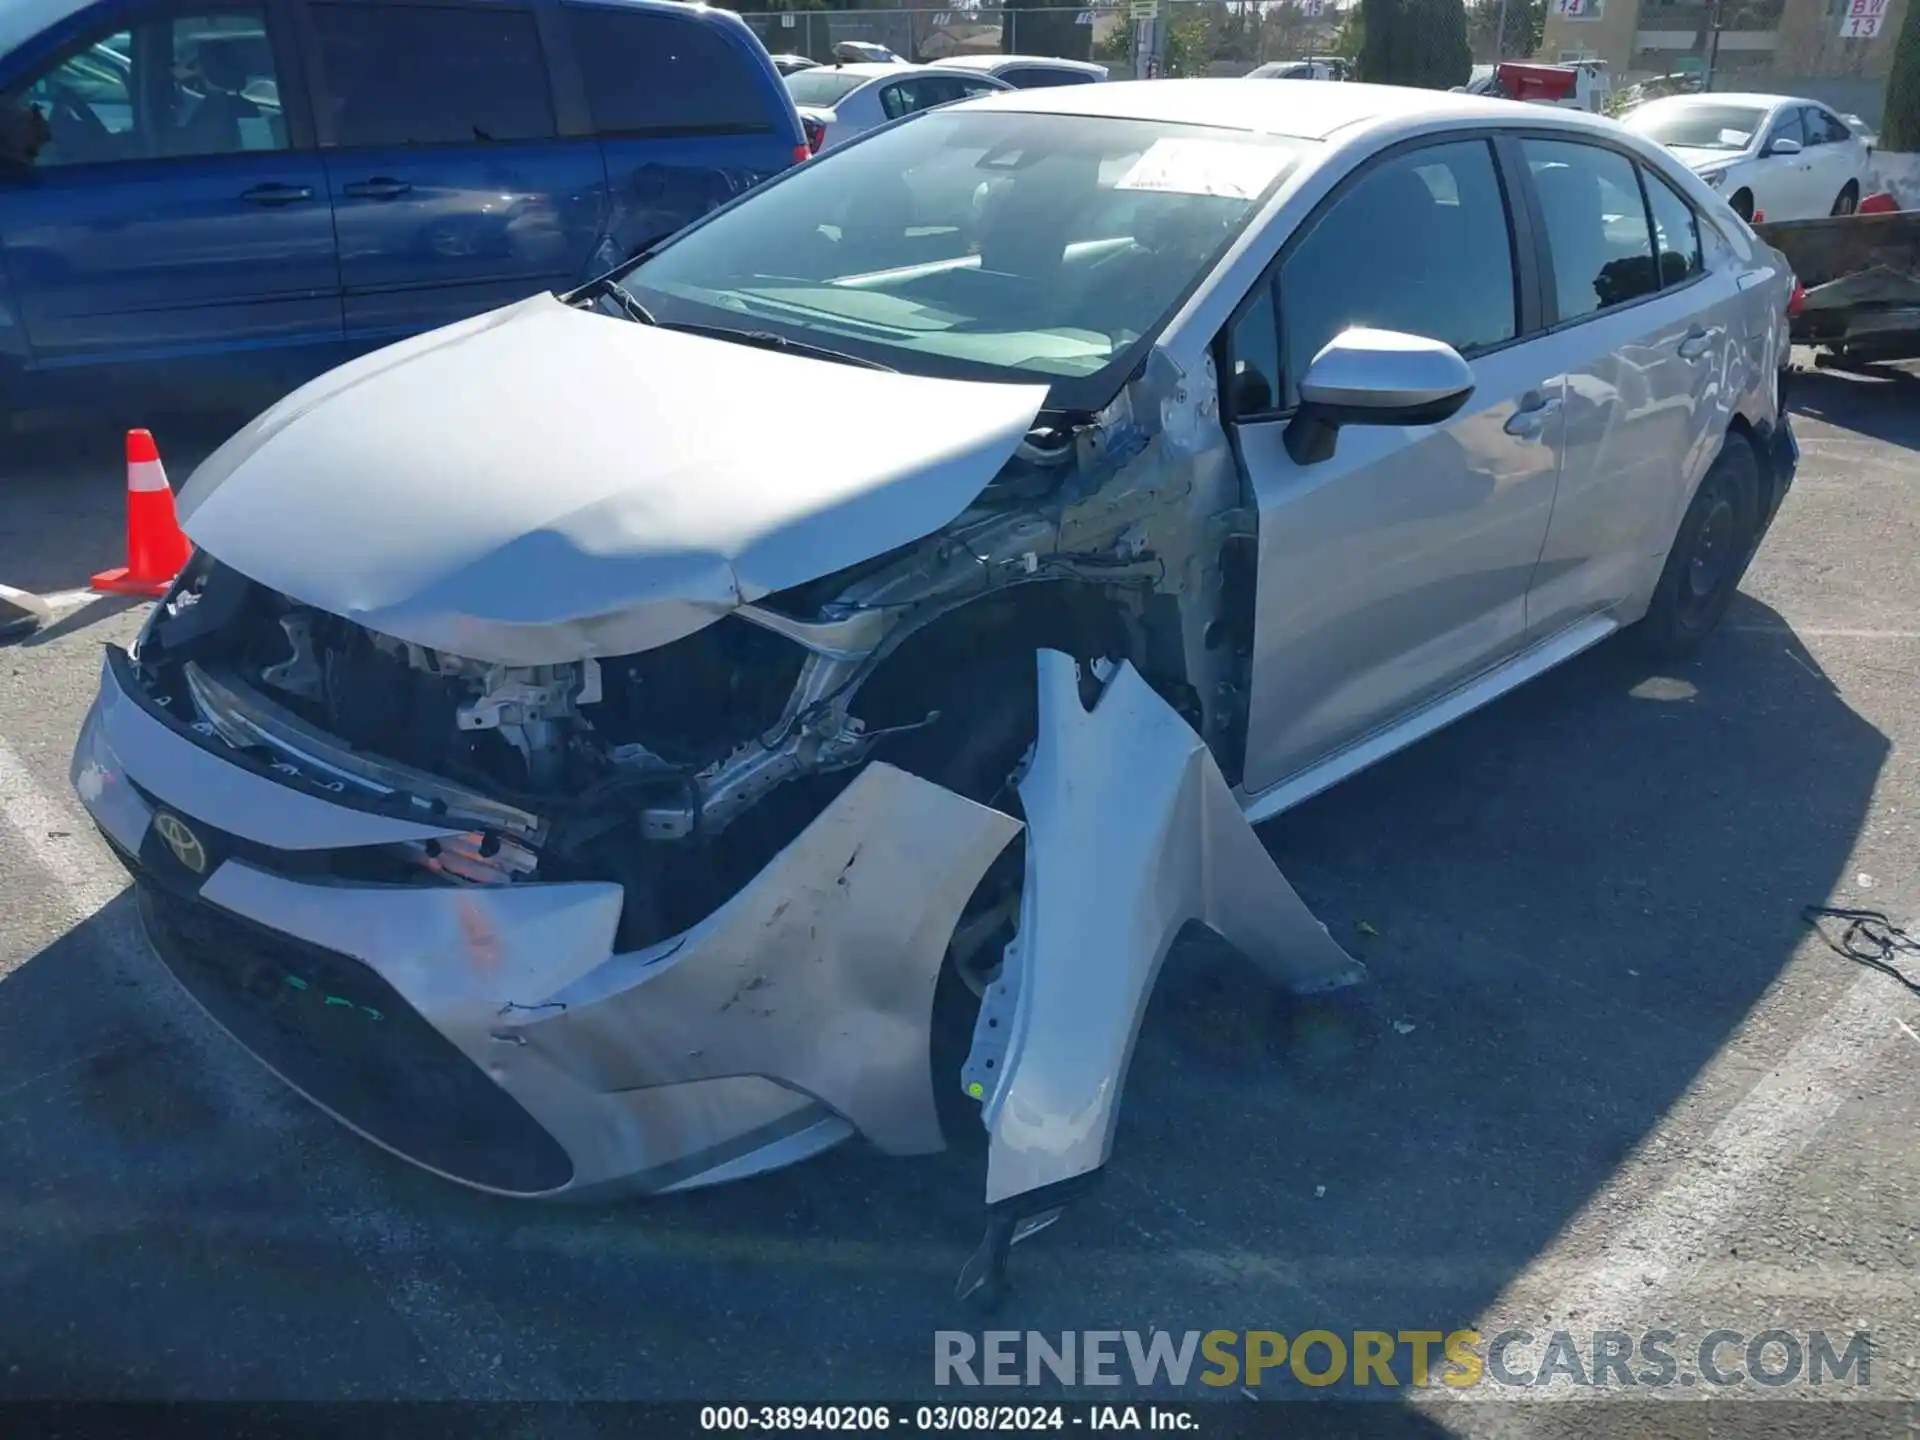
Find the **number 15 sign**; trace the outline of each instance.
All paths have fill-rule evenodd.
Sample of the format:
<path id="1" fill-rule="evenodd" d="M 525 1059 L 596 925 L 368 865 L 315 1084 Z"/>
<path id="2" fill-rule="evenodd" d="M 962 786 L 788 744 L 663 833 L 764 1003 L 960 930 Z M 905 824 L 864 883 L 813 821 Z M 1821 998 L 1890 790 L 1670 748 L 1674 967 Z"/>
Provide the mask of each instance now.
<path id="1" fill-rule="evenodd" d="M 1873 38 L 1879 34 L 1887 5 L 1887 0 L 1849 0 L 1842 14 L 1839 32 L 1840 38 Z"/>
<path id="2" fill-rule="evenodd" d="M 1552 0 L 1553 13 L 1562 19 L 1589 21 L 1601 18 L 1603 0 Z"/>

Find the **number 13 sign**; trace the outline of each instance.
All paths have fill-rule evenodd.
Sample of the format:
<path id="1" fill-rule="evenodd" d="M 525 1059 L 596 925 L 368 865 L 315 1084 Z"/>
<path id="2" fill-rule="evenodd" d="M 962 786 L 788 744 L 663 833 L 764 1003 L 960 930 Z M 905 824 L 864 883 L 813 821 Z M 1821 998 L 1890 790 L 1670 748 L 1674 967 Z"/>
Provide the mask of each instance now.
<path id="1" fill-rule="evenodd" d="M 1873 38 L 1879 34 L 1888 0 L 1849 0 L 1841 19 L 1839 32 L 1840 38 Z"/>

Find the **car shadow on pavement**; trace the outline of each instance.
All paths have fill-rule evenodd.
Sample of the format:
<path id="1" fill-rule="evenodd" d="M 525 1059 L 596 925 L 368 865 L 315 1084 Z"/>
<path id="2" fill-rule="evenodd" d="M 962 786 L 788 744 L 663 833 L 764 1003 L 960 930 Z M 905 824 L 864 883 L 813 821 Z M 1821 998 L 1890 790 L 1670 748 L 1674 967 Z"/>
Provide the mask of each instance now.
<path id="1" fill-rule="evenodd" d="M 1793 377 L 1788 404 L 1790 412 L 1910 450 L 1920 450 L 1920 377 L 1909 368 L 1874 364 L 1857 370 L 1801 368 Z"/>
<path id="2" fill-rule="evenodd" d="M 27 959 L 0 984 L 0 1215 L 10 1224 L 0 1345 L 38 1393 L 324 1394 L 346 1376 L 360 1395 L 418 1394 L 421 1344 L 386 1302 L 379 1262 L 344 1250 L 337 1218 L 304 1178 L 316 1165 L 362 1196 L 374 1249 L 414 1246 L 431 1270 L 435 1313 L 496 1315 L 513 1373 L 531 1356 L 571 1395 L 661 1398 L 1040 1400 L 1050 1391 L 937 1391 L 932 1366 L 936 1330 L 1453 1330 L 1466 1327 L 1562 1232 L 1698 1077 L 1786 963 L 1803 933 L 1798 908 L 1832 894 L 1867 812 L 1889 742 L 1847 704 L 1776 611 L 1744 597 L 1698 660 L 1653 668 L 1613 641 L 1287 815 L 1263 832 L 1278 863 L 1336 937 L 1370 967 L 1368 984 L 1312 1006 L 1285 1003 L 1233 953 L 1196 940 L 1170 958 L 1134 1056 L 1115 1153 L 1100 1188 L 1014 1254 L 1012 1296 L 992 1318 L 956 1306 L 952 1285 L 983 1221 L 983 1164 L 976 1149 L 899 1161 L 852 1144 L 801 1167 L 714 1190 L 583 1210 L 491 1200 L 413 1170 L 300 1110 L 298 1142 L 239 1113 L 179 1028 L 149 1002 L 164 974 L 141 949 L 124 896 Z M 1413 1408 L 1386 1404 L 1372 1433 L 1445 1434 Z M 1072 1392 L 1095 1401 L 1177 1393 L 1130 1386 Z"/>
<path id="3" fill-rule="evenodd" d="M 934 1330 L 1111 1328 L 1444 1331 L 1466 1327 L 1565 1227 L 1688 1089 L 1785 965 L 1803 933 L 1798 909 L 1832 893 L 1868 808 L 1889 742 L 1846 704 L 1777 613 L 1746 598 L 1696 661 L 1652 668 L 1614 641 L 1268 826 L 1269 847 L 1309 904 L 1371 971 L 1369 984 L 1313 1006 L 1277 999 L 1241 959 L 1215 945 L 1185 945 L 1170 959 L 1136 1050 L 1115 1155 L 1100 1188 L 1014 1254 L 1014 1293 L 991 1320 L 955 1305 L 951 1286 L 981 1221 L 983 1168 L 977 1153 L 889 1161 L 853 1145 L 794 1169 L 728 1187 L 585 1214 L 499 1206 L 416 1175 L 392 1183 L 427 1215 L 501 1234 L 484 1281 L 495 1304 L 544 1333 L 573 1335 L 615 1313 L 623 1343 L 688 1371 L 644 1383 L 698 1396 L 706 1346 L 727 1349 L 735 1390 L 832 1397 L 930 1393 Z"/>

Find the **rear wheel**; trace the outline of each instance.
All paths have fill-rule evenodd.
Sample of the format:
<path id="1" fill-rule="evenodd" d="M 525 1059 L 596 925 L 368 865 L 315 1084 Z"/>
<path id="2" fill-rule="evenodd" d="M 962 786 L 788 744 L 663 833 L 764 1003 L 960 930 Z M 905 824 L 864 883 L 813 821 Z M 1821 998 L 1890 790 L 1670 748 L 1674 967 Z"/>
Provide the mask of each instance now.
<path id="1" fill-rule="evenodd" d="M 1754 214 L 1754 197 L 1749 190 L 1741 189 L 1731 197 L 1729 203 L 1737 215 L 1744 221 L 1751 222 Z"/>
<path id="2" fill-rule="evenodd" d="M 1858 183 L 1850 180 L 1836 198 L 1830 213 L 1834 217 L 1852 215 L 1858 207 L 1860 197 Z"/>
<path id="3" fill-rule="evenodd" d="M 1676 660 L 1693 654 L 1717 625 L 1738 587 L 1759 526 L 1760 474 L 1756 451 L 1743 434 L 1728 433 L 1721 453 L 1703 479 L 1682 521 L 1646 616 L 1635 628 L 1637 640 L 1650 657 Z"/>

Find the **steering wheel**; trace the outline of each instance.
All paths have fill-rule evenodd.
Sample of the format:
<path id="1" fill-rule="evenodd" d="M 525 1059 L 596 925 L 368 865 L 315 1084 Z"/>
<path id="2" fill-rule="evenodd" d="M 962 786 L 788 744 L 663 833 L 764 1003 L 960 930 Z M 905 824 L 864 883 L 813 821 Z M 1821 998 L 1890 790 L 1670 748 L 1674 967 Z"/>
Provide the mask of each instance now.
<path id="1" fill-rule="evenodd" d="M 64 150 L 91 157 L 97 154 L 102 158 L 110 151 L 112 134 L 89 105 L 69 87 L 50 86 L 50 101 L 47 119 L 54 143 Z"/>

